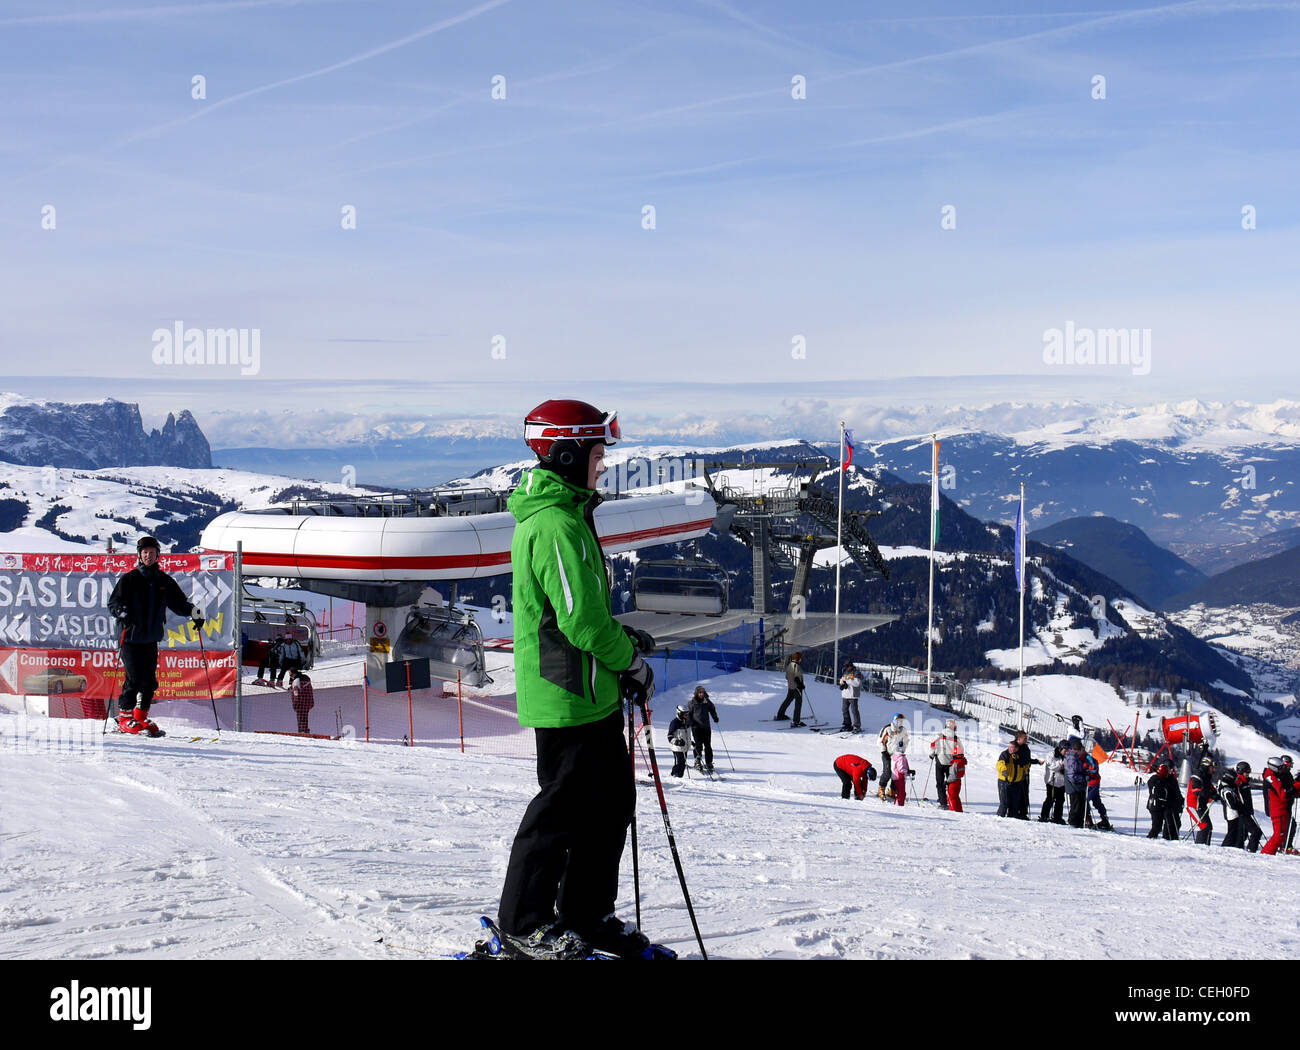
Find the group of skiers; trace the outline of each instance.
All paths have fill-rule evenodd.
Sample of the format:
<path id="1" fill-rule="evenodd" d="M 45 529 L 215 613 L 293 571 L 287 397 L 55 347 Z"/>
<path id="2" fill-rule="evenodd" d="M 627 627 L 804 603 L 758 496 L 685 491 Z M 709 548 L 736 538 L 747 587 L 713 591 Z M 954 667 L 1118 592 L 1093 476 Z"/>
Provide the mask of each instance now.
<path id="1" fill-rule="evenodd" d="M 1037 821 L 1109 831 L 1113 830 L 1100 795 L 1100 765 L 1098 759 L 1087 751 L 1082 740 L 1073 735 L 1055 744 L 1051 757 L 1044 762 L 1032 758 L 1026 733 L 1019 732 L 1000 757 L 998 765 L 1000 798 L 1003 790 L 1004 774 L 1009 785 L 1014 781 L 1014 788 L 1008 787 L 1015 804 L 1004 812 L 1000 805 L 999 815 L 1028 820 L 1029 804 L 1028 770 L 1031 765 L 1044 765 L 1045 796 Z M 1068 819 L 1064 814 L 1066 800 L 1070 802 Z"/>
<path id="2" fill-rule="evenodd" d="M 682 777 L 686 767 L 686 756 L 688 749 L 693 749 L 695 770 L 710 776 L 714 771 L 714 758 L 711 743 L 712 725 L 719 722 L 717 711 L 704 686 L 698 685 L 695 690 L 688 706 L 678 705 L 673 718 L 669 723 L 667 733 L 674 756 L 674 763 L 670 773 L 673 777 Z"/>
<path id="3" fill-rule="evenodd" d="M 1211 804 L 1218 800 L 1228 828 L 1220 845 L 1273 855 L 1279 852 L 1296 856 L 1295 839 L 1294 801 L 1300 794 L 1294 778 L 1293 760 L 1290 755 L 1270 758 L 1259 782 L 1265 816 L 1271 820 L 1273 833 L 1261 849 L 1259 845 L 1263 832 L 1255 818 L 1251 764 L 1242 761 L 1219 773 L 1213 758 L 1205 755 L 1189 778 L 1186 799 L 1169 764 L 1160 764 L 1149 779 L 1147 806 L 1152 822 L 1147 838 L 1176 839 L 1180 837 L 1184 812 L 1189 815 L 1194 826 L 1196 843 L 1210 845 L 1212 833 Z"/>
<path id="4" fill-rule="evenodd" d="M 900 806 L 906 803 L 909 781 L 915 776 L 906 754 L 910 739 L 905 716 L 898 711 L 880 731 L 878 738 L 881 749 L 881 768 L 879 774 L 867 758 L 853 754 L 840 755 L 834 762 L 833 769 L 841 781 L 841 797 L 847 799 L 851 792 L 859 800 L 865 797 L 867 782 L 879 779 L 878 798 L 893 801 Z M 949 719 L 940 733 L 930 745 L 939 803 L 942 808 L 962 813 L 961 790 L 967 761 L 961 744 L 957 737 L 955 719 Z"/>

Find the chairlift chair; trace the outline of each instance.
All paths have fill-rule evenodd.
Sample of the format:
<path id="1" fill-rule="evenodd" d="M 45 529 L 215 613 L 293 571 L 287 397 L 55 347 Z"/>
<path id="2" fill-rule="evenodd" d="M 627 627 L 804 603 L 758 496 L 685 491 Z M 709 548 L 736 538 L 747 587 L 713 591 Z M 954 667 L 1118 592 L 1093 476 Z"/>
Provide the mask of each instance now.
<path id="1" fill-rule="evenodd" d="M 632 588 L 635 606 L 638 611 L 678 614 L 720 616 L 729 609 L 729 586 L 727 574 L 716 561 L 697 555 L 690 558 L 639 561 L 635 569 Z"/>

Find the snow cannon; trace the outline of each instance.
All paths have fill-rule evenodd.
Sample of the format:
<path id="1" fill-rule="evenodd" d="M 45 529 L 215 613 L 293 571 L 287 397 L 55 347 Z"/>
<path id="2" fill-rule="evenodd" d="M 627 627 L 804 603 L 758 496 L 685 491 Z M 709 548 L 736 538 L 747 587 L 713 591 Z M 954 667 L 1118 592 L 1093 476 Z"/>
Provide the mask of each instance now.
<path id="1" fill-rule="evenodd" d="M 1164 739 L 1169 745 L 1180 744 L 1214 746 L 1217 739 L 1217 724 L 1211 712 L 1193 713 L 1187 713 L 1161 719 L 1161 728 Z"/>

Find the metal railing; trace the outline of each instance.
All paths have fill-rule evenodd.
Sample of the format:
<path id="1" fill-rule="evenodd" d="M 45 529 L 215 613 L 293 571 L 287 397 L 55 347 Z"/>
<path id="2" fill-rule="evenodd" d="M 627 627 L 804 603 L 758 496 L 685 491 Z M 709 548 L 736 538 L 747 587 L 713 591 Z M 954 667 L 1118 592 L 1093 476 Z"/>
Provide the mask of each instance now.
<path id="1" fill-rule="evenodd" d="M 1007 732 L 1024 731 L 1030 738 L 1050 746 L 1072 735 L 1083 738 L 1105 732 L 1105 727 L 1094 727 L 1080 721 L 1079 725 L 1059 713 L 1047 711 L 985 688 L 962 683 L 950 674 L 934 673 L 928 676 L 925 671 L 912 668 L 866 663 L 855 663 L 863 676 L 864 688 L 888 699 L 898 697 L 922 701 L 937 709 L 993 725 Z"/>

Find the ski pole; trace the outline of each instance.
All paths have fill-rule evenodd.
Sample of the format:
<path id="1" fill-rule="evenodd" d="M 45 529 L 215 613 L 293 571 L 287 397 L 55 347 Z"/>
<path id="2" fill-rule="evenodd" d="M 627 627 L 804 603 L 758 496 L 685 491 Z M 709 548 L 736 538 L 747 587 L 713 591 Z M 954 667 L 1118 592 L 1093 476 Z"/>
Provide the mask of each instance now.
<path id="1" fill-rule="evenodd" d="M 818 721 L 815 711 L 812 706 L 810 699 L 808 697 L 806 690 L 801 688 L 800 692 L 804 703 L 806 703 L 812 716 L 814 722 Z"/>
<path id="2" fill-rule="evenodd" d="M 928 783 L 930 776 L 931 769 L 928 767 L 926 776 L 922 792 L 922 796 L 923 798 L 928 790 Z M 933 766 L 933 755 L 932 757 L 932 761 L 930 765 Z"/>
<path id="3" fill-rule="evenodd" d="M 627 723 L 629 766 L 633 774 L 633 782 L 634 802 L 630 827 L 632 848 L 634 883 L 634 895 L 636 922 L 637 930 L 641 929 L 641 912 L 639 882 L 639 862 L 637 832 L 634 762 L 634 743 L 635 739 L 632 706 L 629 702 L 627 709 Z"/>
<path id="4" fill-rule="evenodd" d="M 659 803 L 672 856 L 690 919 L 703 958 L 706 962 L 708 958 L 700 932 L 687 886 L 679 854 L 671 826 L 660 774 L 655 753 L 647 699 L 643 696 L 636 699 L 641 711 L 642 721 L 646 731 L 646 742 Z"/>
<path id="5" fill-rule="evenodd" d="M 722 744 L 724 751 L 727 755 L 731 770 L 735 773 L 735 767 L 728 750 L 725 744 L 725 740 L 722 735 L 722 734 L 719 728 L 718 733 L 720 739 L 720 743 Z"/>
<path id="6" fill-rule="evenodd" d="M 205 671 L 205 676 L 207 683 L 217 731 L 219 734 L 221 730 L 215 704 L 215 700 L 211 684 L 210 673 L 203 642 L 203 633 L 201 628 L 197 631 L 198 635 L 202 660 Z M 236 674 L 238 675 L 238 664 L 236 664 Z"/>
<path id="7" fill-rule="evenodd" d="M 108 722 L 115 704 L 115 699 L 111 695 L 110 689 L 110 695 L 106 700 L 106 714 L 101 736 L 106 734 Z M 125 638 L 126 628 L 123 627 L 119 636 L 119 649 L 118 647 L 119 661 L 121 658 L 121 649 Z M 125 664 L 123 661 L 124 673 L 125 677 Z"/>

